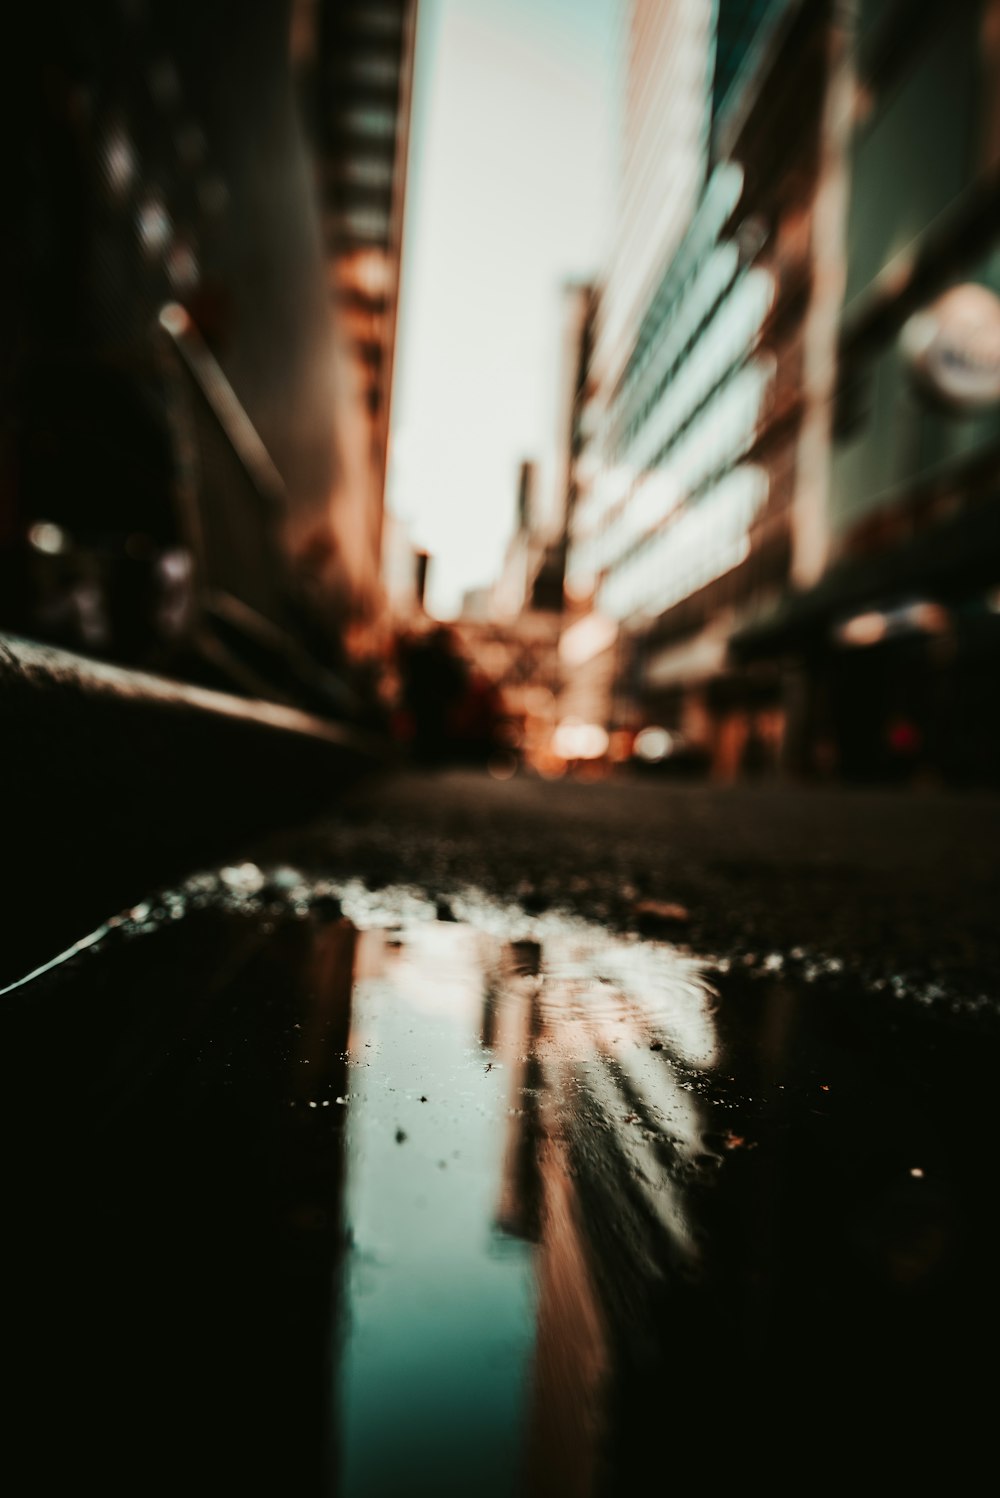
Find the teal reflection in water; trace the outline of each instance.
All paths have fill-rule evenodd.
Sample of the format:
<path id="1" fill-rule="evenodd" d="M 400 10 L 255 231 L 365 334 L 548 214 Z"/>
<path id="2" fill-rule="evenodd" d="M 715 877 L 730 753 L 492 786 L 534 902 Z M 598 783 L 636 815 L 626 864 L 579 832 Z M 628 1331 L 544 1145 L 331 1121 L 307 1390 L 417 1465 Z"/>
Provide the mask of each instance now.
<path id="1" fill-rule="evenodd" d="M 339 1397 L 340 1484 L 344 1498 L 418 1492 L 500 1494 L 516 1493 L 535 1331 L 534 1279 L 530 1246 L 498 1230 L 510 1071 L 482 1041 L 483 947 L 494 941 L 458 924 L 428 923 L 409 930 L 405 947 L 374 930 L 361 936 L 350 1048 L 346 1219 L 352 1240 L 345 1291 Z"/>
<path id="2" fill-rule="evenodd" d="M 707 1107 L 691 1090 L 693 1070 L 718 1060 L 712 995 L 696 963 L 667 945 L 625 941 L 577 923 L 541 922 L 532 931 L 504 933 L 459 921 L 413 920 L 400 929 L 363 931 L 357 949 L 348 1066 L 346 1220 L 351 1242 L 341 1304 L 336 1430 L 340 1495 L 486 1494 L 591 1498 L 622 1462 L 622 1442 L 631 1447 L 630 1408 L 665 1349 L 674 1397 L 685 1368 L 661 1338 L 663 1317 L 676 1326 L 680 1289 L 705 1273 L 699 1202 L 722 1161 L 706 1146 Z"/>

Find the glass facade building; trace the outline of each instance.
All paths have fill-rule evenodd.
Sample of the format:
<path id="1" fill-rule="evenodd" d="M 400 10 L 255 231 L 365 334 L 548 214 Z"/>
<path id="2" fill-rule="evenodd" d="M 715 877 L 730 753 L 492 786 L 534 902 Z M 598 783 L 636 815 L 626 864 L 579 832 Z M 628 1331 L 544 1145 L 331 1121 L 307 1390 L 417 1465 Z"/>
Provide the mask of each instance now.
<path id="1" fill-rule="evenodd" d="M 813 223 L 829 6 L 685 0 L 675 5 L 633 7 L 625 80 L 626 107 L 619 256 L 612 259 L 604 286 L 594 368 L 600 393 L 599 468 L 574 518 L 569 576 L 593 579 L 595 612 L 617 623 L 626 642 L 618 693 L 608 707 L 609 727 L 634 727 L 651 720 L 681 728 L 696 697 L 705 749 L 711 754 L 720 704 L 708 701 L 725 669 L 716 618 L 788 577 L 790 517 L 801 412 L 793 392 L 801 386 L 802 328 L 810 313 L 812 290 L 806 268 Z M 625 267 L 637 224 L 648 230 L 654 208 L 642 198 L 656 187 L 644 160 L 645 142 L 670 139 L 675 203 L 654 244 L 647 239 L 638 262 Z M 665 66 L 655 87 L 648 76 L 655 32 L 687 37 L 685 88 L 678 93 Z M 779 122 L 769 101 L 780 87 L 792 101 L 791 112 Z M 648 41 L 641 58 L 633 43 L 638 32 Z M 712 637 L 711 650 L 697 644 L 703 632 Z"/>
<path id="2" fill-rule="evenodd" d="M 788 737 L 796 770 L 868 781 L 923 781 L 995 786 L 1000 755 L 1000 719 L 994 686 L 1000 659 L 1000 51 L 1000 7 L 992 0 L 961 0 L 945 8 L 926 0 L 862 0 L 852 8 L 850 121 L 844 144 L 845 171 L 843 296 L 838 334 L 834 404 L 824 516 L 829 544 L 818 575 L 731 641 L 736 659 L 779 662 L 798 700 Z"/>

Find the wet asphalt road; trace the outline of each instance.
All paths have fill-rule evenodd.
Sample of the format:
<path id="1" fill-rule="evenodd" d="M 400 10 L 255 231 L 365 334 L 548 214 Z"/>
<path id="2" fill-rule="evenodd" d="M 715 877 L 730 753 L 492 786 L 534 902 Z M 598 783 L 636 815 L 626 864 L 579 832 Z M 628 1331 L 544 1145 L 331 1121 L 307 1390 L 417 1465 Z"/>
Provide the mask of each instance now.
<path id="1" fill-rule="evenodd" d="M 626 931 L 673 939 L 697 954 L 754 960 L 778 952 L 787 962 L 834 959 L 868 980 L 883 980 L 913 995 L 938 993 L 962 1007 L 994 1008 L 1000 971 L 1000 795 L 836 787 L 822 789 L 763 783 L 730 788 L 643 778 L 592 783 L 519 777 L 501 784 L 474 770 L 447 770 L 381 778 L 355 792 L 334 816 L 272 847 L 287 847 L 308 866 L 364 878 L 370 885 L 410 883 L 446 897 L 471 886 L 531 911 L 562 910 Z"/>
<path id="2" fill-rule="evenodd" d="M 84 1485 L 115 1493 L 611 1495 L 687 1484 L 796 1493 L 856 1486 L 972 1488 L 993 1456 L 992 1352 L 1000 1326 L 995 1264 L 995 1094 L 1000 1035 L 995 899 L 1000 803 L 983 797 L 511 781 L 447 771 L 360 786 L 337 813 L 198 870 L 117 915 L 87 949 L 5 994 L 3 1173 L 7 1208 L 5 1326 L 7 1460 L 24 1494 Z"/>

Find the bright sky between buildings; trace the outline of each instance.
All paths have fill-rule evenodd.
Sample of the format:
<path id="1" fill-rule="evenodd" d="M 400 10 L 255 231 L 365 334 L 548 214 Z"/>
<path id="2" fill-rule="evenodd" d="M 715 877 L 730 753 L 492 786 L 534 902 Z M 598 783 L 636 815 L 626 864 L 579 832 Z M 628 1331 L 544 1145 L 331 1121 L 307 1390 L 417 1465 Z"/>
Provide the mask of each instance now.
<path id="1" fill-rule="evenodd" d="M 411 151 L 388 504 L 431 555 L 427 601 L 430 612 L 444 619 L 457 614 L 465 590 L 494 580 L 513 526 L 517 472 L 522 458 L 546 459 L 554 420 L 559 286 L 563 280 L 595 275 L 603 261 L 611 224 L 614 82 L 619 22 L 617 0 L 420 0 Z"/>

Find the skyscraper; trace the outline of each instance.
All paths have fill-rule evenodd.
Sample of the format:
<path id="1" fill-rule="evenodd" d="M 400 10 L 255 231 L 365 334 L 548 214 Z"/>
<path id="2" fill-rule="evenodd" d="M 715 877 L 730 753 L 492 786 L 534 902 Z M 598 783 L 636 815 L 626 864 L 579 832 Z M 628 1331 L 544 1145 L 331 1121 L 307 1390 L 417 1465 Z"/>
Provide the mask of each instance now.
<path id="1" fill-rule="evenodd" d="M 602 412 L 600 473 L 577 516 L 571 558 L 573 569 L 596 578 L 595 612 L 620 626 L 629 646 L 609 727 L 658 722 L 699 740 L 721 773 L 731 773 L 755 718 L 781 711 L 778 678 L 731 671 L 727 639 L 734 619 L 786 582 L 790 562 L 793 506 L 809 423 L 823 392 L 811 390 L 806 370 L 832 365 L 835 325 L 818 311 L 838 291 L 828 277 L 813 277 L 814 256 L 832 221 L 823 195 L 826 106 L 835 58 L 829 3 L 712 4 L 704 0 L 655 5 L 639 1 L 630 7 L 621 183 L 622 227 L 603 288 L 594 364 Z"/>
<path id="2" fill-rule="evenodd" d="M 5 138 L 9 219 L 0 307 L 10 334 L 0 377 L 2 482 L 8 510 L 0 527 L 0 623 L 71 646 L 196 675 L 257 693 L 278 692 L 289 661 L 318 653 L 335 661 L 355 619 L 377 609 L 380 517 L 392 365 L 415 5 L 388 0 L 367 5 L 288 0 L 201 7 L 155 0 L 99 0 L 22 14 L 18 45 L 4 51 L 4 95 L 14 117 Z"/>
<path id="3" fill-rule="evenodd" d="M 399 297 L 411 96 L 418 0 L 317 0 L 311 88 L 312 116 L 325 253 L 341 358 L 341 387 L 345 418 L 341 426 L 341 461 L 349 480 L 341 486 L 338 546 L 354 551 L 357 567 L 366 575 L 378 576 Z"/>

